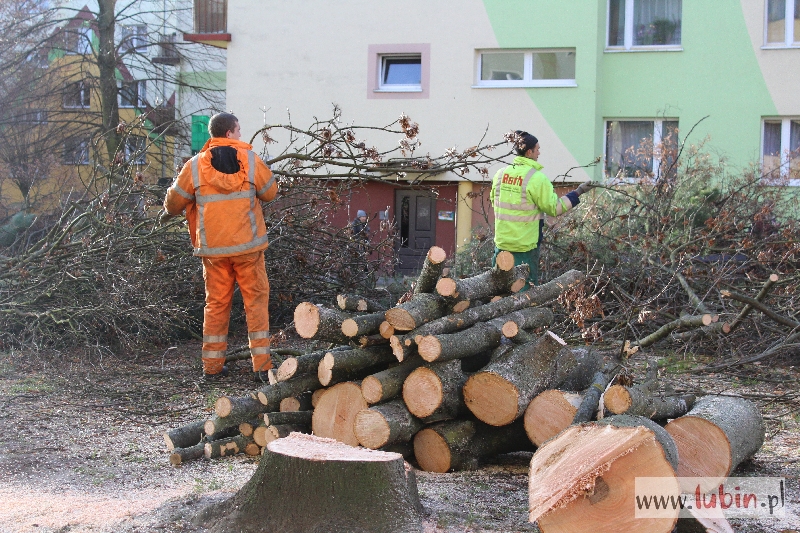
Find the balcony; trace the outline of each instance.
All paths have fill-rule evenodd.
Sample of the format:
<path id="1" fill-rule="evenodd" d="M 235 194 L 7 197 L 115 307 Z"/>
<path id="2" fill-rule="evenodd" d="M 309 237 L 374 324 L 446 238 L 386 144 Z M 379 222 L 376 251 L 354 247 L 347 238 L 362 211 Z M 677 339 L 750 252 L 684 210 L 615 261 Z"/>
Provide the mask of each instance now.
<path id="1" fill-rule="evenodd" d="M 180 64 L 181 58 L 176 46 L 177 36 L 173 33 L 172 35 L 161 35 L 157 44 L 158 48 L 158 54 L 150 60 L 155 64 L 161 64 L 174 66 Z"/>
<path id="2" fill-rule="evenodd" d="M 231 41 L 231 36 L 227 31 L 227 0 L 194 0 L 194 33 L 184 33 L 184 40 L 189 41 L 202 43 L 222 48 L 227 48 L 227 43 Z"/>

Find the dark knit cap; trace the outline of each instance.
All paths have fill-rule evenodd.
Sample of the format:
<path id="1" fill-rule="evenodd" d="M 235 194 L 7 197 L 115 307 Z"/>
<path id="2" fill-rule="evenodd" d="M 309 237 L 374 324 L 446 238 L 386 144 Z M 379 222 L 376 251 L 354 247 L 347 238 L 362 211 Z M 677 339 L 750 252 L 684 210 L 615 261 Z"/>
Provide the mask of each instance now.
<path id="1" fill-rule="evenodd" d="M 516 130 L 515 133 L 519 136 L 520 140 L 516 147 L 517 155 L 524 155 L 529 149 L 533 149 L 538 143 L 538 139 L 534 136 L 524 131 L 520 130 Z"/>

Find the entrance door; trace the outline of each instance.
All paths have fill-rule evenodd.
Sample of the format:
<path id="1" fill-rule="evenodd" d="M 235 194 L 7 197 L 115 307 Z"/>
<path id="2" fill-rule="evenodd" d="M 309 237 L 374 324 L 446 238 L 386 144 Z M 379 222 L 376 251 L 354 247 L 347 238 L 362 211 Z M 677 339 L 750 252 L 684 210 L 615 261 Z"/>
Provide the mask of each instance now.
<path id="1" fill-rule="evenodd" d="M 435 243 L 436 213 L 436 197 L 429 191 L 417 191 L 397 190 L 395 198 L 395 211 L 398 215 L 398 230 L 396 248 L 399 261 L 397 271 L 405 275 L 416 275 L 420 270 L 428 251 Z"/>

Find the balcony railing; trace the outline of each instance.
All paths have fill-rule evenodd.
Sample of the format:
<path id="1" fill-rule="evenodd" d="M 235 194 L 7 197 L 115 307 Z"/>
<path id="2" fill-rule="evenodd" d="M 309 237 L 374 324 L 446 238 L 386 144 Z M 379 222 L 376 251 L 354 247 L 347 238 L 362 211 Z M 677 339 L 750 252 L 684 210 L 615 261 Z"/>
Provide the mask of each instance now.
<path id="1" fill-rule="evenodd" d="M 181 59 L 180 55 L 176 47 L 177 35 L 173 33 L 170 35 L 163 35 L 159 38 L 157 55 L 151 59 L 152 63 L 170 65 L 178 65 Z"/>
<path id="2" fill-rule="evenodd" d="M 227 33 L 227 0 L 194 0 L 194 33 L 199 34 Z"/>

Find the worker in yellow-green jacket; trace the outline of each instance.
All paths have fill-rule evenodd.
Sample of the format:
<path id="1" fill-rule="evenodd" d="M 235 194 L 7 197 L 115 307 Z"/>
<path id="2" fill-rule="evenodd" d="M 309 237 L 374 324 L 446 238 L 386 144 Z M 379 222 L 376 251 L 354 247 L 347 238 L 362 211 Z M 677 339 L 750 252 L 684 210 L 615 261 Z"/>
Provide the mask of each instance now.
<path id="1" fill-rule="evenodd" d="M 515 148 L 517 155 L 512 164 L 498 171 L 494 176 L 490 195 L 495 217 L 495 246 L 493 266 L 500 251 L 508 251 L 513 254 L 515 265 L 526 263 L 530 265 L 530 275 L 528 281 L 532 284 L 538 284 L 539 259 L 544 220 L 544 215 L 558 216 L 578 205 L 580 196 L 592 188 L 592 182 L 588 181 L 582 184 L 576 189 L 559 198 L 554 191 L 552 183 L 541 171 L 543 167 L 538 161 L 540 150 L 538 138 L 524 131 L 516 130 L 515 135 Z"/>

